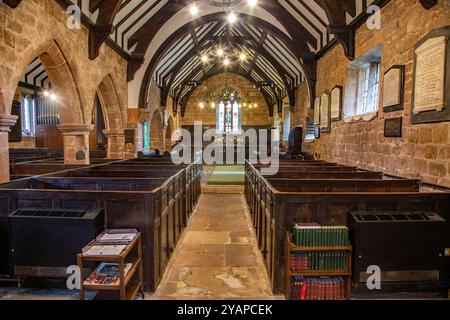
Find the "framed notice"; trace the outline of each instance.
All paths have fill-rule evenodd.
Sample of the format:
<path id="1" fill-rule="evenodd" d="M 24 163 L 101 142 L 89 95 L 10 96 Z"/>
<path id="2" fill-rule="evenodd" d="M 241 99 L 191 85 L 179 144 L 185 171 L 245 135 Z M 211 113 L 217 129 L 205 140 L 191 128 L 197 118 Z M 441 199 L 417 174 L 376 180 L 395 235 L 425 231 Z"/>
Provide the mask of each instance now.
<path id="1" fill-rule="evenodd" d="M 411 122 L 414 124 L 431 122 L 450 121 L 450 44 L 449 40 L 450 36 L 450 26 L 434 30 L 417 43 L 414 52 L 413 81 L 413 89 L 411 115 Z"/>
<path id="2" fill-rule="evenodd" d="M 402 117 L 398 117 L 400 118 L 386 119 L 385 121 L 384 136 L 387 137 L 401 137 L 402 135 Z"/>
<path id="3" fill-rule="evenodd" d="M 404 92 L 404 83 L 405 65 L 394 65 L 388 70 L 384 73 L 383 92 L 383 112 L 391 112 L 401 110 L 403 110 Z"/>
<path id="4" fill-rule="evenodd" d="M 14 100 L 12 104 L 11 111 L 11 115 L 15 116 L 19 117 L 18 118 L 14 126 L 12 126 L 8 135 L 8 142 L 21 142 L 22 140 L 22 124 L 21 113 L 22 115 L 21 108 L 21 103 L 15 100 Z"/>
<path id="5" fill-rule="evenodd" d="M 318 97 L 315 99 L 314 106 L 314 125 L 319 125 L 320 123 L 320 104 L 321 102 L 320 97 Z"/>
<path id="6" fill-rule="evenodd" d="M 329 94 L 325 93 L 321 96 L 320 111 L 320 129 L 322 133 L 326 133 L 331 131 L 331 127 L 330 106 L 330 98 Z"/>
<path id="7" fill-rule="evenodd" d="M 338 121 L 341 119 L 342 107 L 342 95 L 343 87 L 341 86 L 335 86 L 331 92 L 331 120 L 334 121 Z"/>

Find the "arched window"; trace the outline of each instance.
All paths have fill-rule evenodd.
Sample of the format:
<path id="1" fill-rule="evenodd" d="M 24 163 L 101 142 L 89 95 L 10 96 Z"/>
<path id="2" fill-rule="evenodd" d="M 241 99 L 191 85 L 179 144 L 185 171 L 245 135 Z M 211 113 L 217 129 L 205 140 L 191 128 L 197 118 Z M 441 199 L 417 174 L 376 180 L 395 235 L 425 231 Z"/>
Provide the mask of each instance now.
<path id="1" fill-rule="evenodd" d="M 218 104 L 216 109 L 217 119 L 217 129 L 218 133 L 230 133 L 237 134 L 241 133 L 241 107 L 239 103 L 239 96 L 235 90 L 230 88 L 226 88 L 221 91 L 220 96 L 220 100 Z"/>

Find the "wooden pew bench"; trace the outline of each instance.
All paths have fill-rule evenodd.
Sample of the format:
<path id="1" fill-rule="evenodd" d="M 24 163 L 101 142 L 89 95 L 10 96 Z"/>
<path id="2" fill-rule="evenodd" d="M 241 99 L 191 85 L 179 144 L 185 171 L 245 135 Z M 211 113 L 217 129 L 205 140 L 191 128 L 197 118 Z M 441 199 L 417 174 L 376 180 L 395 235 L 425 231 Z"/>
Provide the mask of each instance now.
<path id="1" fill-rule="evenodd" d="M 8 248 L 7 241 L 7 216 L 17 209 L 30 208 L 68 208 L 87 209 L 104 208 L 106 213 L 106 228 L 136 228 L 143 233 L 145 280 L 146 289 L 151 291 L 155 290 L 165 270 L 167 263 L 187 221 L 185 200 L 187 196 L 186 188 L 190 188 L 191 193 L 200 192 L 200 188 L 193 190 L 191 185 L 200 185 L 197 165 L 192 165 L 168 178 L 132 178 L 70 177 L 70 171 L 13 182 L 0 186 L 1 190 L 0 207 L 4 209 L 0 212 L 0 241 L 1 257 L 7 257 Z M 4 272 L 7 266 L 3 258 L 0 271 Z M 186 177 L 192 180 L 186 183 Z M 197 196 L 192 196 L 192 202 L 196 198 Z"/>
<path id="2" fill-rule="evenodd" d="M 374 192 L 370 192 L 370 187 L 362 187 L 368 180 L 362 180 L 355 182 L 351 180 L 339 181 L 335 183 L 329 180 L 319 182 L 319 186 L 326 189 L 329 184 L 338 187 L 350 183 L 351 187 L 362 188 L 367 192 L 354 191 L 332 192 L 296 192 L 295 187 L 302 191 L 303 185 L 314 183 L 314 180 L 305 179 L 303 183 L 295 179 L 274 179 L 262 177 L 256 168 L 247 163 L 245 188 L 247 200 L 256 231 L 259 244 L 272 285 L 274 293 L 282 293 L 284 289 L 285 252 L 284 247 L 286 231 L 291 231 L 294 224 L 298 222 L 317 222 L 323 225 L 347 225 L 347 214 L 352 211 L 432 211 L 436 212 L 448 220 L 450 215 L 448 211 L 450 204 L 450 194 L 441 192 L 417 192 L 418 181 L 405 179 L 377 180 L 375 187 L 409 189 L 414 192 Z"/>

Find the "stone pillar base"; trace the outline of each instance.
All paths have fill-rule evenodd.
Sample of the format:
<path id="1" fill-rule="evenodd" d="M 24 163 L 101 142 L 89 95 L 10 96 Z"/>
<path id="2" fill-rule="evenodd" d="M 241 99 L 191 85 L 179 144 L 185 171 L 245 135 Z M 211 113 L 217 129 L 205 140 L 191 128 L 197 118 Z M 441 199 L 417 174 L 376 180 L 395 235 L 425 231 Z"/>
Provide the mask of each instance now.
<path id="1" fill-rule="evenodd" d="M 125 147 L 125 137 L 124 130 L 117 129 L 115 130 L 104 130 L 104 133 L 107 138 L 108 143 L 107 148 L 107 158 L 110 159 L 116 160 L 120 159 L 124 159 Z"/>
<path id="2" fill-rule="evenodd" d="M 64 164 L 90 164 L 89 149 L 89 133 L 93 130 L 94 126 L 92 125 L 66 124 L 58 125 L 58 130 L 60 130 L 63 136 L 64 146 Z"/>
<path id="3" fill-rule="evenodd" d="M 17 116 L 8 115 L 4 114 L 0 114 L 0 183 L 10 182 L 9 158 L 9 150 L 8 133 L 10 132 L 10 128 L 15 125 L 18 118 Z"/>

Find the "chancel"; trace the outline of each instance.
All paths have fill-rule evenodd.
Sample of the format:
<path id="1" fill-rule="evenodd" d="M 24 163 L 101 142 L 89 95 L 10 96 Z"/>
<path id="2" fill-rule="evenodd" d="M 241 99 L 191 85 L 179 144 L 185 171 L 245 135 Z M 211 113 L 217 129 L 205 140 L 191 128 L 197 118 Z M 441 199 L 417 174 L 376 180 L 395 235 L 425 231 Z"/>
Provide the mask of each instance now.
<path id="1" fill-rule="evenodd" d="M 449 299 L 450 275 L 450 1 L 444 0 L 71 0 L 0 0 L 0 300 L 262 300 L 319 301 L 381 299 Z M 227 315 L 276 314 L 267 304 L 225 305 Z M 209 318 L 222 311 L 209 306 L 182 304 L 177 314 Z"/>

